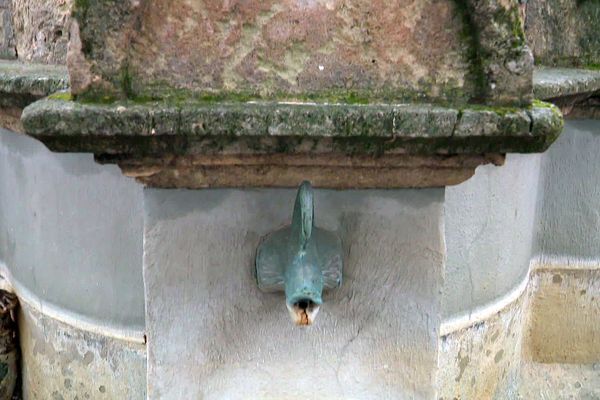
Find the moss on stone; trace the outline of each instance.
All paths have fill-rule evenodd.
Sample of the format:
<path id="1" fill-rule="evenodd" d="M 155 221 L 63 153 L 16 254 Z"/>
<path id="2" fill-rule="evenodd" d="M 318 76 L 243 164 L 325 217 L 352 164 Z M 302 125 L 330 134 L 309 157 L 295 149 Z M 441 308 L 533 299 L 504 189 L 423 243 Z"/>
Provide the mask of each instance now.
<path id="1" fill-rule="evenodd" d="M 461 116 L 464 111 L 468 110 L 475 111 L 483 111 L 492 112 L 497 115 L 503 117 L 509 114 L 518 112 L 520 109 L 516 107 L 499 106 L 495 106 L 475 104 L 470 104 L 466 106 L 461 108 L 460 107 Z"/>
<path id="2" fill-rule="evenodd" d="M 535 109 L 550 109 L 555 117 L 556 118 L 560 120 L 561 125 L 562 127 L 563 119 L 564 119 L 559 107 L 551 103 L 536 99 L 534 99 L 531 106 L 530 105 L 529 111 L 531 111 Z"/>
<path id="3" fill-rule="evenodd" d="M 459 106 L 468 102 L 464 89 L 451 87 L 444 91 L 441 97 L 432 98 L 423 93 L 411 91 L 412 90 L 368 91 L 331 90 L 320 92 L 313 92 L 297 94 L 286 92 L 276 92 L 268 96 L 249 91 L 197 92 L 184 89 L 176 89 L 164 87 L 160 90 L 148 90 L 136 95 L 132 85 L 133 79 L 127 69 L 123 69 L 120 77 L 122 90 L 126 97 L 120 97 L 114 94 L 96 90 L 91 90 L 76 97 L 77 101 L 88 104 L 106 104 L 127 102 L 141 105 L 156 102 L 177 106 L 188 104 L 220 104 L 258 102 L 291 102 L 329 104 L 365 105 L 374 104 L 403 104 L 407 103 L 428 104 L 435 104 L 449 106 Z"/>
<path id="4" fill-rule="evenodd" d="M 125 64 L 121 70 L 121 75 L 120 79 L 121 83 L 121 89 L 125 96 L 129 99 L 136 97 L 133 90 L 133 81 L 131 73 L 127 64 Z"/>
<path id="5" fill-rule="evenodd" d="M 597 31 L 600 23 L 600 0 L 579 0 L 575 2 L 571 0 L 548 0 L 544 2 L 537 1 L 528 6 L 528 14 L 527 35 L 537 62 L 541 65 L 560 67 L 573 67 L 584 68 L 588 65 L 600 64 L 600 36 Z"/>
<path id="6" fill-rule="evenodd" d="M 90 5 L 90 0 L 74 0 L 73 8 L 73 12 L 76 13 L 80 13 L 84 14 L 86 12 Z"/>
<path id="7" fill-rule="evenodd" d="M 462 23 L 461 36 L 461 40 L 468 44 L 466 56 L 466 60 L 469 65 L 469 70 L 471 77 L 471 81 L 474 86 L 474 94 L 470 100 L 481 99 L 485 97 L 487 81 L 483 64 L 483 50 L 480 41 L 480 32 L 479 28 L 475 22 L 473 15 L 473 11 L 469 0 L 454 0 L 455 8 L 456 12 Z"/>
<path id="8" fill-rule="evenodd" d="M 73 101 L 73 97 L 71 93 L 72 92 L 65 91 L 63 92 L 57 92 L 52 94 L 48 96 L 48 99 L 54 100 L 67 101 Z"/>
<path id="9" fill-rule="evenodd" d="M 554 108 L 556 107 L 552 104 L 538 99 L 534 99 L 532 103 L 532 108 Z"/>
<path id="10" fill-rule="evenodd" d="M 512 36 L 511 44 L 513 49 L 521 48 L 525 43 L 525 34 L 521 22 L 517 5 L 513 4 L 510 8 L 507 9 L 501 8 L 495 13 L 494 18 L 494 22 L 497 24 L 506 26 L 510 29 Z"/>
<path id="11" fill-rule="evenodd" d="M 102 154 L 110 152 L 145 155 L 160 154 L 186 154 L 191 151 L 207 154 L 218 154 L 242 148 L 257 154 L 291 154 L 324 145 L 344 154 L 378 156 L 399 148 L 408 154 L 468 153 L 542 151 L 559 135 L 562 122 L 560 112 L 552 104 L 536 101 L 530 109 L 473 105 L 457 109 L 430 106 L 350 105 L 299 105 L 269 103 L 204 105 L 190 104 L 181 107 L 157 103 L 138 105 L 128 101 L 105 105 L 89 105 L 62 100 L 64 93 L 29 106 L 23 113 L 23 122 L 26 132 L 66 151 L 91 151 Z"/>

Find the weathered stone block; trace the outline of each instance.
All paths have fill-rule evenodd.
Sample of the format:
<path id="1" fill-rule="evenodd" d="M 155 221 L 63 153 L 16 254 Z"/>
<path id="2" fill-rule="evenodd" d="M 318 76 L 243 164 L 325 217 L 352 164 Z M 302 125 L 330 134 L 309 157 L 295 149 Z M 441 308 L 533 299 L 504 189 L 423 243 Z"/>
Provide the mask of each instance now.
<path id="1" fill-rule="evenodd" d="M 530 135 L 531 118 L 525 111 L 503 112 L 488 110 L 464 110 L 454 135 L 466 137 L 473 136 L 494 136 L 499 134 L 515 136 L 524 135 Z"/>
<path id="2" fill-rule="evenodd" d="M 586 96 L 590 96 L 597 92 L 600 92 L 600 71 L 566 68 L 544 68 L 540 67 L 534 72 L 535 90 L 535 96 L 539 99 L 555 99 L 561 97 L 567 98 L 581 95 Z"/>
<path id="3" fill-rule="evenodd" d="M 22 115 L 26 133 L 43 140 L 45 144 L 58 151 L 91 151 L 97 154 L 118 152 L 135 153 L 140 156 L 168 154 L 186 155 L 201 154 L 297 154 L 336 153 L 349 155 L 418 154 L 469 154 L 544 151 L 562 129 L 562 118 L 557 108 L 545 103 L 523 110 L 507 108 L 478 107 L 458 109 L 421 105 L 371 105 L 259 103 L 230 103 L 216 104 L 191 102 L 179 105 L 152 102 L 143 104 L 124 102 L 113 104 L 88 104 L 56 98 L 37 102 L 27 107 Z M 488 140 L 482 141 L 475 136 L 488 136 Z M 110 140 L 112 144 L 108 147 L 101 139 Z M 137 147 L 129 149 L 133 141 L 137 140 Z M 314 144 L 307 147 L 307 140 Z M 69 137 L 79 139 L 75 143 Z"/>
<path id="4" fill-rule="evenodd" d="M 384 1 L 299 0 L 237 1 L 141 0 L 131 1 L 84 0 L 75 2 L 69 57 L 69 65 L 74 95 L 82 97 L 158 97 L 201 94 L 227 98 L 266 98 L 352 102 L 440 101 L 458 103 L 477 100 L 493 103 L 527 104 L 531 99 L 531 54 L 525 45 L 517 0 L 404 0 Z"/>
<path id="5" fill-rule="evenodd" d="M 561 66 L 600 66 L 600 2 L 593 0 L 529 0 L 527 7 L 527 17 L 526 30 L 528 42 L 532 48 L 537 62 L 544 65 Z"/>

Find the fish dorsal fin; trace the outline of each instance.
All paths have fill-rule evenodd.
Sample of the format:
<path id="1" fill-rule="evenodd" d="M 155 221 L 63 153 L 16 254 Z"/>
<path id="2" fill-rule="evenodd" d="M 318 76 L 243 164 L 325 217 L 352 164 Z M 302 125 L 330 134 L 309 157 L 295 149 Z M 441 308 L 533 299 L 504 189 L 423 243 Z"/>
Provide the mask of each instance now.
<path id="1" fill-rule="evenodd" d="M 291 234 L 291 240 L 293 244 L 297 245 L 299 250 L 304 251 L 312 235 L 314 220 L 314 215 L 313 192 L 311 185 L 308 181 L 304 181 L 300 186 L 297 193 L 292 219 Z"/>

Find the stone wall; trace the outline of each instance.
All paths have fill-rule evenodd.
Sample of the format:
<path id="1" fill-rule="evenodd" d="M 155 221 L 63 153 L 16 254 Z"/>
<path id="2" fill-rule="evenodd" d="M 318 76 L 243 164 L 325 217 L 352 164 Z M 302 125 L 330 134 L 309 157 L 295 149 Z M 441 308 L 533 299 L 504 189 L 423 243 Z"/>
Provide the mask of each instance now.
<path id="1" fill-rule="evenodd" d="M 15 59 L 17 55 L 16 51 L 15 38 L 13 27 L 13 23 L 12 0 L 0 0 L 0 59 Z"/>
<path id="2" fill-rule="evenodd" d="M 577 66 L 600 66 L 600 35 L 597 30 L 600 25 L 600 2 L 593 0 L 529 0 L 527 4 L 526 31 L 527 40 L 533 51 L 537 63 L 544 65 Z"/>
<path id="3" fill-rule="evenodd" d="M 69 39 L 68 29 L 69 29 L 72 0 L 11 0 L 13 9 L 12 24 L 14 31 L 14 42 L 19 60 L 30 62 L 58 64 L 65 64 Z"/>

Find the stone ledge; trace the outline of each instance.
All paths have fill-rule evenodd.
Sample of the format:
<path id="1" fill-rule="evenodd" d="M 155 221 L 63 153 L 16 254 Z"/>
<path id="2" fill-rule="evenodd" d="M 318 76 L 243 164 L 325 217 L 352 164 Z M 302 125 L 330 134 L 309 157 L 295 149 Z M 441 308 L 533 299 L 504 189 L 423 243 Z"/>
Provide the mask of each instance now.
<path id="1" fill-rule="evenodd" d="M 166 188 L 187 188 L 194 189 L 214 187 L 297 187 L 300 182 L 308 179 L 314 187 L 340 189 L 414 188 L 437 187 L 458 184 L 472 177 L 477 166 L 490 163 L 501 165 L 505 161 L 503 156 L 494 154 L 482 155 L 429 156 L 385 155 L 380 157 L 364 156 L 347 156 L 338 154 L 318 155 L 289 155 L 277 154 L 254 156 L 168 156 L 148 159 L 140 158 L 116 160 L 125 175 L 131 177 L 148 186 Z"/>
<path id="2" fill-rule="evenodd" d="M 413 154 L 470 154 L 544 151 L 560 132 L 562 127 L 562 118 L 557 108 L 544 103 L 525 109 L 490 108 L 478 107 L 458 109 L 429 105 L 391 105 L 383 104 L 367 105 L 292 103 L 194 103 L 179 105 L 160 103 L 136 104 L 132 103 L 88 104 L 56 99 L 45 99 L 28 106 L 23 113 L 22 120 L 26 133 L 41 140 L 55 151 L 88 151 L 99 155 L 124 153 L 141 156 L 162 155 L 167 152 L 179 155 L 202 154 L 248 154 L 299 153 L 324 154 L 334 152 L 352 155 Z"/>
<path id="3" fill-rule="evenodd" d="M 293 187 L 305 179 L 310 179 L 316 187 L 345 188 L 421 187 L 441 186 L 460 183 L 471 176 L 478 165 L 491 162 L 501 164 L 505 152 L 541 152 L 550 145 L 562 130 L 562 118 L 556 107 L 543 103 L 524 109 L 472 107 L 459 109 L 423 104 L 402 105 L 376 104 L 369 105 L 259 102 L 230 103 L 190 102 L 181 104 L 124 102 L 111 104 L 88 104 L 57 98 L 49 98 L 34 103 L 24 110 L 22 120 L 26 133 L 41 140 L 53 151 L 70 152 L 92 152 L 100 162 L 119 164 L 126 174 L 152 187 Z"/>
<path id="4" fill-rule="evenodd" d="M 600 90 L 600 71 L 569 68 L 557 68 L 541 67 L 534 70 L 534 94 L 536 98 L 547 100 L 563 97 L 579 95 L 591 94 Z"/>
<path id="5" fill-rule="evenodd" d="M 16 61 L 10 61 L 0 60 L 0 126 L 9 129 L 16 131 L 21 131 L 23 130 L 20 120 L 22 109 L 29 104 L 56 91 L 68 89 L 69 81 L 66 67 L 38 64 L 27 64 Z"/>
<path id="6" fill-rule="evenodd" d="M 61 90 L 65 90 L 69 88 L 69 80 L 66 67 L 60 66 L 40 64 L 27 64 L 15 61 L 4 61 L 0 60 L 0 92 L 5 94 L 22 95 L 30 96 L 34 98 L 40 98 Z"/>

